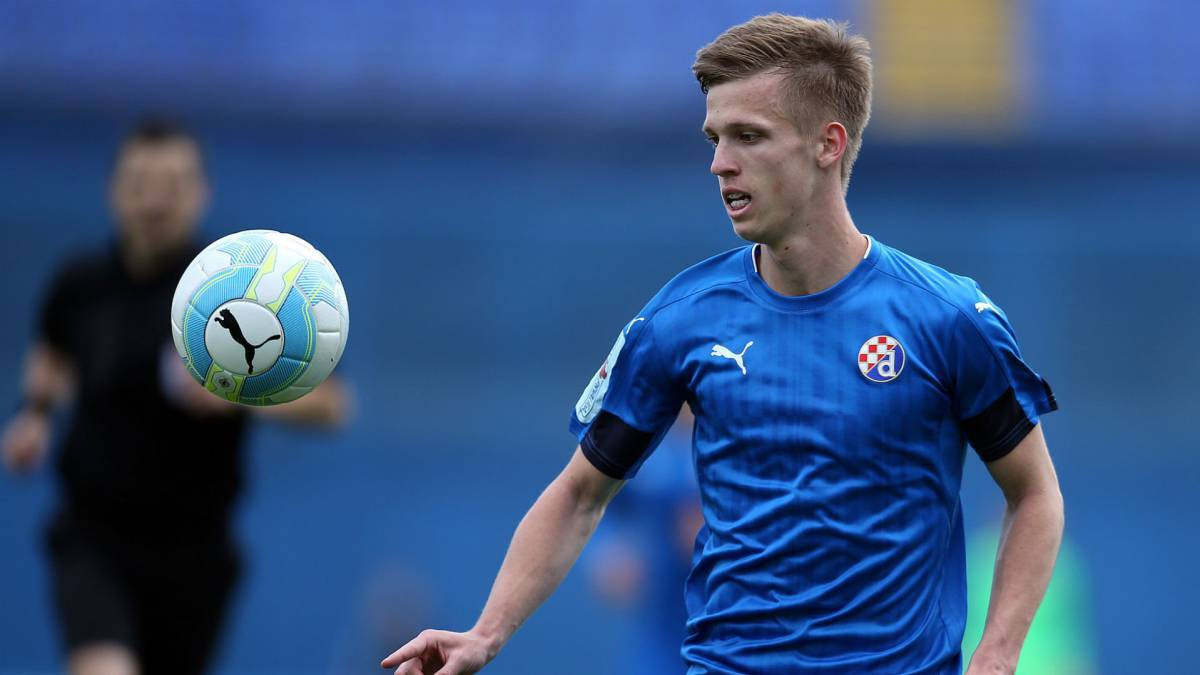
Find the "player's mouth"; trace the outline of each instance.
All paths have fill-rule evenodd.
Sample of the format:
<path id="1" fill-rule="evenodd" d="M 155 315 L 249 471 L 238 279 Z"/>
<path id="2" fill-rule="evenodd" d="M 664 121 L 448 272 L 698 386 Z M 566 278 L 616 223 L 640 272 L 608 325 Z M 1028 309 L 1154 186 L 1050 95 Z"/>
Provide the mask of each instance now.
<path id="1" fill-rule="evenodd" d="M 745 215 L 751 205 L 752 197 L 750 193 L 740 190 L 731 188 L 727 188 L 722 191 L 722 195 L 726 205 L 728 215 L 733 218 Z"/>

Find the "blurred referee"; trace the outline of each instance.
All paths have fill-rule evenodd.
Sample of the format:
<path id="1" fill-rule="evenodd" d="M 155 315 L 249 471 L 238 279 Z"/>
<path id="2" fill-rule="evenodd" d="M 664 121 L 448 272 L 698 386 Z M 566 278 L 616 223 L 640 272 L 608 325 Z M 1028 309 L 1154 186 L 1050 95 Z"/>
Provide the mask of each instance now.
<path id="1" fill-rule="evenodd" d="M 201 149 L 192 134 L 166 121 L 147 121 L 130 132 L 119 147 L 110 184 L 110 201 L 118 232 L 115 243 L 72 258 L 58 268 L 43 303 L 24 371 L 23 400 L 0 440 L 5 465 L 15 473 L 36 469 L 48 451 L 53 412 L 73 401 L 70 421 L 58 455 L 61 501 L 47 529 L 46 543 L 55 604 L 70 674 L 203 673 L 210 661 L 239 571 L 239 555 L 230 533 L 231 511 L 241 484 L 240 458 L 247 422 L 246 410 L 210 395 L 188 376 L 172 345 L 168 319 L 173 292 L 181 273 L 200 249 L 194 237 L 209 196 Z M 335 377 L 299 401 L 260 412 L 302 423 L 335 426 L 345 418 L 347 403 L 344 388 Z"/>

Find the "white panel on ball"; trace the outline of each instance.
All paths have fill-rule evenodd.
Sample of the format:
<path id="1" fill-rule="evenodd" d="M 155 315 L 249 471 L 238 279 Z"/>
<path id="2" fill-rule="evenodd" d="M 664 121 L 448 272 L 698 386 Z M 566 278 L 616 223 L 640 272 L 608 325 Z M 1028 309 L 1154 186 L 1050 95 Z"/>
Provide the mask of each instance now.
<path id="1" fill-rule="evenodd" d="M 200 264 L 195 266 L 200 274 L 206 276 L 214 273 L 231 265 L 232 257 L 230 254 L 217 250 L 213 250 L 211 246 L 202 252 L 197 259 Z M 220 239 L 214 246 L 221 243 Z"/>

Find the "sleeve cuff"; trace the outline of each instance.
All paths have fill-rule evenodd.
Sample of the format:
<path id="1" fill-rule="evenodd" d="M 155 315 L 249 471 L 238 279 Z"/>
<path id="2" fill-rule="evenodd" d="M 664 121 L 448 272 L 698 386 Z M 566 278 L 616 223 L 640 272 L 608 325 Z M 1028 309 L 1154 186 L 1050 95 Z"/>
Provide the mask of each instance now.
<path id="1" fill-rule="evenodd" d="M 1028 416 L 1018 400 L 1014 389 L 1010 387 L 994 402 L 978 414 L 964 421 L 962 425 L 969 442 L 984 462 L 993 462 L 1010 453 L 1027 435 L 1036 426 L 1037 418 Z M 1051 397 L 1051 409 L 1056 408 Z"/>
<path id="2" fill-rule="evenodd" d="M 581 449 L 586 458 L 599 470 L 609 477 L 620 480 L 630 478 L 653 441 L 654 435 L 632 427 L 616 416 L 603 410 L 592 424 L 580 442 Z"/>

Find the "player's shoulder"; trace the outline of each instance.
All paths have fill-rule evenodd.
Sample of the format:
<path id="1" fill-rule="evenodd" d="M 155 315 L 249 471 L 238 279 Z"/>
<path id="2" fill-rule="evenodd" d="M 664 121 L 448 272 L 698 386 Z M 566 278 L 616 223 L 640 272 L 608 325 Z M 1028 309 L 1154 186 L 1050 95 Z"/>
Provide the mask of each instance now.
<path id="1" fill-rule="evenodd" d="M 931 306 L 940 308 L 951 315 L 967 315 L 978 310 L 977 303 L 988 302 L 976 281 L 969 277 L 951 272 L 941 267 L 881 243 L 881 253 L 876 269 L 896 285 L 903 292 L 926 298 Z"/>
<path id="2" fill-rule="evenodd" d="M 750 246 L 741 246 L 713 256 L 690 266 L 677 274 L 660 289 L 645 307 L 643 314 L 647 319 L 665 312 L 674 313 L 706 297 L 719 292 L 723 289 L 744 285 L 746 281 L 745 260 Z"/>

